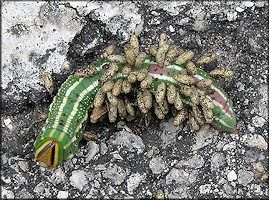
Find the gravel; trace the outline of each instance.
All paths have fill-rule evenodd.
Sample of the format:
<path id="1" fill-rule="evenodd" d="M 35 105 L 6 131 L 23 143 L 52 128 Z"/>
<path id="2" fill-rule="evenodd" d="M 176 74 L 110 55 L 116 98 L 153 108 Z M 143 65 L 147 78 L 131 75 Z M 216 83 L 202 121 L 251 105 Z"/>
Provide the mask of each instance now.
<path id="1" fill-rule="evenodd" d="M 78 198 L 153 198 L 157 197 L 174 198 L 269 198 L 269 189 L 264 177 L 268 176 L 268 21 L 268 1 L 235 1 L 221 2 L 173 1 L 169 2 L 155 1 L 144 2 L 56 1 L 52 2 L 42 1 L 5 1 L 1 4 L 2 20 L 1 132 L 1 199 Z M 79 145 L 79 150 L 74 158 L 61 164 L 56 170 L 41 168 L 35 160 L 33 144 L 42 127 L 42 123 L 33 124 L 33 117 L 36 113 L 45 112 L 53 98 L 46 92 L 41 75 L 46 71 L 52 73 L 55 85 L 54 95 L 64 81 L 79 68 L 84 67 L 101 56 L 103 49 L 110 44 L 115 44 L 119 53 L 132 34 L 138 35 L 142 50 L 148 50 L 148 46 L 157 42 L 159 35 L 164 31 L 168 36 L 169 42 L 177 45 L 186 50 L 195 51 L 194 61 L 206 53 L 216 52 L 217 62 L 201 69 L 208 71 L 216 67 L 234 70 L 234 78 L 216 81 L 229 95 L 234 104 L 237 121 L 237 134 L 220 133 L 207 124 L 197 132 L 190 129 L 189 124 L 185 123 L 177 128 L 173 127 L 171 116 L 167 116 L 164 120 L 159 120 L 152 116 L 151 123 L 147 128 L 141 118 L 124 125 L 107 123 L 87 124 L 86 130 L 97 134 L 98 140 L 87 142 L 83 139 Z"/>

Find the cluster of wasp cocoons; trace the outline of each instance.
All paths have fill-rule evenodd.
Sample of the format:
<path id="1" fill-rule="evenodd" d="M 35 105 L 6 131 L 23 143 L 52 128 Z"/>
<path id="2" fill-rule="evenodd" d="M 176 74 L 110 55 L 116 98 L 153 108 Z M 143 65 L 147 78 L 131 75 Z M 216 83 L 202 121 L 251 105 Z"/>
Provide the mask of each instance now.
<path id="1" fill-rule="evenodd" d="M 194 55 L 193 51 L 185 51 L 175 45 L 169 45 L 166 33 L 160 35 L 158 47 L 151 45 L 148 53 L 155 57 L 157 65 L 164 68 L 174 62 L 178 65 L 184 64 L 187 69 L 180 74 L 175 74 L 171 77 L 181 86 L 178 89 L 174 84 L 166 85 L 163 81 L 158 84 L 156 91 L 152 92 L 149 88 L 155 79 L 148 74 L 148 69 L 143 69 L 136 73 L 132 73 L 132 66 L 140 68 L 144 63 L 148 54 L 139 51 L 139 42 L 136 36 L 132 35 L 129 43 L 124 46 L 124 55 L 117 55 L 113 54 L 115 46 L 111 45 L 106 48 L 102 56 L 111 63 L 107 70 L 102 76 L 100 81 L 101 87 L 97 93 L 94 100 L 94 107 L 90 119 L 92 123 L 96 123 L 104 114 L 108 113 L 109 122 L 115 122 L 118 116 L 122 119 L 129 121 L 135 119 L 136 113 L 136 108 L 138 108 L 142 114 L 146 116 L 152 108 L 156 116 L 160 119 L 164 119 L 171 109 L 174 116 L 173 126 L 179 126 L 184 120 L 188 118 L 190 126 L 193 130 L 198 130 L 201 125 L 212 122 L 214 105 L 212 101 L 204 95 L 210 93 L 210 87 L 212 84 L 212 79 L 206 79 L 195 81 L 194 77 L 197 73 L 197 66 L 207 64 L 216 59 L 216 53 L 211 53 L 201 57 L 195 63 L 191 61 Z M 213 77 L 221 78 L 222 77 L 231 77 L 234 72 L 222 69 L 215 69 L 209 74 Z M 122 69 L 122 74 L 128 77 L 125 79 L 118 79 L 114 82 L 112 79 L 117 73 L 119 69 L 118 64 L 126 64 Z M 91 76 L 97 72 L 93 69 L 89 68 L 80 76 L 79 70 L 75 75 L 81 78 L 85 73 Z M 191 104 L 189 107 L 184 107 L 182 99 L 182 94 L 190 98 Z M 136 98 L 133 103 L 128 96 L 129 92 Z M 198 90 L 205 92 L 201 95 Z"/>

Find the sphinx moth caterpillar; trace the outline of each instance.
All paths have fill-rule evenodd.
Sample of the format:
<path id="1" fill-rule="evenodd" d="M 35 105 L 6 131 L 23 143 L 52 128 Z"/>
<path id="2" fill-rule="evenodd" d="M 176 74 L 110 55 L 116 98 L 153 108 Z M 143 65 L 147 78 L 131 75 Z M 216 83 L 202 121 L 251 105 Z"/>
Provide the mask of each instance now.
<path id="1" fill-rule="evenodd" d="M 142 55 L 137 57 L 144 57 L 143 64 L 140 59 L 139 62 L 135 68 L 135 61 L 132 56 L 127 56 L 134 65 L 130 65 L 123 55 L 120 58 L 122 62 L 116 64 L 106 59 L 96 62 L 94 62 L 90 65 L 94 72 L 90 77 L 80 77 L 71 75 L 62 85 L 49 108 L 47 118 L 40 135 L 37 138 L 34 144 L 36 150 L 35 157 L 41 166 L 56 168 L 61 162 L 72 158 L 76 153 L 79 142 L 83 136 L 84 129 L 88 120 L 88 111 L 94 107 L 95 99 L 102 90 L 102 85 L 108 81 L 111 81 L 112 86 L 108 85 L 106 88 L 106 95 L 117 99 L 118 92 L 116 87 L 112 91 L 113 85 L 124 85 L 124 82 L 129 83 L 128 87 L 132 86 L 129 80 L 141 81 L 140 89 L 145 92 L 146 97 L 152 96 L 147 90 L 154 95 L 162 95 L 159 99 L 159 103 L 153 102 L 154 107 L 161 112 L 162 117 L 163 108 L 161 104 L 167 107 L 168 103 L 164 98 L 164 92 L 159 92 L 160 88 L 165 91 L 170 85 L 174 85 L 177 91 L 182 90 L 184 86 L 191 88 L 187 80 L 185 86 L 176 80 L 175 75 L 184 75 L 184 71 L 189 66 L 184 63 L 178 64 L 174 61 L 162 68 L 156 61 L 155 57 L 149 54 L 145 57 Z M 198 82 L 202 80 L 211 80 L 207 90 L 197 89 L 198 95 L 204 96 L 213 103 L 212 109 L 203 110 L 205 118 L 207 112 L 212 115 L 210 123 L 219 131 L 232 132 L 236 132 L 236 121 L 232 103 L 227 94 L 222 88 L 215 83 L 213 79 L 202 70 L 197 68 L 197 70 L 192 77 L 190 85 Z M 181 92 L 180 97 L 184 108 L 191 108 L 196 106 L 190 95 L 186 95 L 187 93 Z M 113 116 L 117 118 L 117 104 L 110 103 L 108 107 L 108 111 L 113 110 Z M 105 93 L 99 96 L 104 102 Z M 196 121 L 193 117 L 193 112 L 190 116 L 192 122 Z M 143 97 L 143 92 L 137 96 Z M 145 106 L 141 100 L 141 107 Z M 160 54 L 165 50 L 161 49 Z M 150 105 L 147 109 L 151 108 L 151 104 L 146 105 Z M 207 93 L 208 89 L 212 92 Z M 124 101 L 120 101 L 122 105 Z M 192 123 L 192 127 L 196 127 Z M 121 116 L 125 115 L 121 113 Z"/>

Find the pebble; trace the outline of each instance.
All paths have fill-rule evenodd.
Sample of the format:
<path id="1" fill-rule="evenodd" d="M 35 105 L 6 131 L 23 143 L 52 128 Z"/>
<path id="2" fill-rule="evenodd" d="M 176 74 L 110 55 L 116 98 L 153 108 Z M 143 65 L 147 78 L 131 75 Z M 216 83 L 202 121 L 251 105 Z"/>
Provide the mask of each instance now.
<path id="1" fill-rule="evenodd" d="M 211 189 L 211 184 L 203 184 L 205 185 L 201 185 L 199 188 L 200 194 L 206 194 L 210 193 Z"/>
<path id="2" fill-rule="evenodd" d="M 164 194 L 163 190 L 159 189 L 156 191 L 156 199 L 164 199 L 165 195 L 164 197 Z"/>
<path id="3" fill-rule="evenodd" d="M 196 133 L 196 144 L 193 145 L 193 151 L 194 151 L 198 150 L 211 143 L 212 141 L 213 133 L 212 129 L 213 130 L 208 124 L 201 126 L 200 130 Z M 215 133 L 215 130 L 214 131 Z"/>
<path id="4" fill-rule="evenodd" d="M 250 171 L 246 171 L 241 169 L 238 171 L 238 183 L 243 185 L 246 186 L 254 179 L 254 173 Z"/>
<path id="5" fill-rule="evenodd" d="M 185 17 L 187 18 L 180 19 L 180 22 L 179 20 L 178 25 L 183 26 L 189 23 L 190 19 L 189 17 Z"/>
<path id="6" fill-rule="evenodd" d="M 244 9 L 238 6 L 236 7 L 236 11 L 241 13 L 242 11 L 243 13 Z"/>
<path id="7" fill-rule="evenodd" d="M 114 185 L 119 185 L 123 183 L 127 175 L 127 171 L 126 171 L 122 168 L 116 165 L 112 165 L 112 163 L 106 170 L 105 169 L 103 173 L 102 174 L 104 178 L 106 178 L 110 179 Z"/>
<path id="8" fill-rule="evenodd" d="M 256 116 L 252 118 L 252 123 L 253 123 L 255 127 L 261 127 L 265 124 L 266 120 L 262 117 L 258 116 Z"/>
<path id="9" fill-rule="evenodd" d="M 50 193 L 48 188 L 45 187 L 47 186 L 46 183 L 43 181 L 42 181 L 34 188 L 34 192 L 38 194 L 39 195 L 46 197 L 50 197 L 51 194 Z"/>
<path id="10" fill-rule="evenodd" d="M 7 184 L 11 183 L 11 181 L 10 177 L 7 177 L 7 178 L 3 176 L 1 176 L 1 180 L 5 183 Z"/>
<path id="11" fill-rule="evenodd" d="M 175 32 L 175 30 L 173 26 L 171 24 L 169 27 L 170 32 Z"/>
<path id="12" fill-rule="evenodd" d="M 67 199 L 68 197 L 68 191 L 59 191 L 57 197 L 57 199 Z"/>
<path id="13" fill-rule="evenodd" d="M 173 133 L 177 132 L 177 133 L 181 131 L 182 130 L 182 126 L 177 126 L 177 127 L 173 125 L 173 120 L 174 120 L 172 116 L 171 118 L 168 119 L 170 120 L 162 120 L 160 124 L 160 129 L 165 130 L 168 132 Z"/>
<path id="14" fill-rule="evenodd" d="M 179 161 L 177 165 L 176 166 L 176 167 L 187 166 L 191 168 L 198 169 L 204 166 L 205 161 L 204 160 L 202 156 L 196 154 L 192 157 L 188 158 L 189 159 Z"/>
<path id="15" fill-rule="evenodd" d="M 182 169 L 178 169 L 175 168 L 171 169 L 171 170 L 166 177 L 166 183 L 169 184 L 173 183 L 174 180 L 177 183 L 181 184 L 185 183 L 189 176 L 189 174 L 183 170 Z"/>
<path id="16" fill-rule="evenodd" d="M 91 162 L 89 161 L 92 160 L 94 156 L 97 156 L 95 155 L 99 152 L 99 148 L 98 143 L 97 145 L 95 141 L 88 141 L 87 145 L 88 153 L 86 157 L 86 163 L 87 163 Z"/>
<path id="17" fill-rule="evenodd" d="M 34 195 L 29 192 L 24 188 L 25 189 L 22 189 L 17 192 L 16 193 L 16 199 L 34 199 Z M 40 194 L 40 200 L 43 196 L 44 199 L 44 196 L 47 197 L 49 196 L 46 196 L 48 191 L 47 187 L 46 190 L 41 196 Z"/>
<path id="18" fill-rule="evenodd" d="M 107 153 L 108 149 L 107 145 L 103 142 L 101 142 L 100 147 L 100 151 L 101 155 L 105 155 Z"/>
<path id="19" fill-rule="evenodd" d="M 129 194 L 133 194 L 134 191 L 145 178 L 145 176 L 138 173 L 135 173 L 131 175 L 127 180 L 127 189 Z"/>
<path id="20" fill-rule="evenodd" d="M 192 184 L 197 181 L 198 171 L 196 170 L 191 170 L 191 172 L 187 172 L 181 169 L 174 168 L 173 167 L 167 175 L 166 178 L 166 184 L 171 184 L 176 182 L 178 184 L 188 185 Z"/>
<path id="21" fill-rule="evenodd" d="M 229 143 L 225 145 L 224 144 L 223 151 L 228 151 L 236 148 L 236 142 L 234 141 L 230 143 Z"/>
<path id="22" fill-rule="evenodd" d="M 152 196 L 153 195 L 151 191 L 148 189 L 147 188 L 146 195 L 148 196 Z"/>
<path id="23" fill-rule="evenodd" d="M 227 15 L 227 20 L 230 21 L 235 21 L 237 18 L 237 12 L 228 12 Z"/>
<path id="24" fill-rule="evenodd" d="M 52 184 L 57 185 L 63 183 L 67 182 L 66 181 L 66 177 L 62 169 L 60 168 L 59 168 L 53 172 L 49 179 L 49 180 Z"/>
<path id="25" fill-rule="evenodd" d="M 236 85 L 238 89 L 238 91 L 242 91 L 245 90 L 244 85 L 242 82 L 237 82 Z"/>
<path id="26" fill-rule="evenodd" d="M 165 168 L 166 166 L 164 162 L 162 157 L 155 157 L 153 158 L 152 158 L 149 164 L 150 169 L 151 169 L 153 174 L 158 174 L 162 173 L 162 172 Z"/>
<path id="27" fill-rule="evenodd" d="M 84 186 L 88 184 L 87 176 L 85 171 L 83 170 L 75 170 L 77 171 L 73 171 L 71 176 L 69 180 L 70 180 L 70 184 L 75 187 L 79 189 L 80 190 L 82 190 Z"/>
<path id="28" fill-rule="evenodd" d="M 92 186 L 89 192 L 88 190 L 88 193 L 86 197 L 86 199 L 92 199 L 96 198 L 96 197 L 98 194 L 99 190 L 98 190 L 93 187 Z"/>
<path id="29" fill-rule="evenodd" d="M 259 172 L 263 172 L 264 170 L 264 169 L 263 165 L 259 162 L 255 163 L 253 163 L 254 168 Z"/>
<path id="30" fill-rule="evenodd" d="M 226 183 L 226 184 L 223 185 L 223 188 L 226 194 L 231 195 L 235 194 L 234 193 L 234 190 L 230 185 Z"/>
<path id="31" fill-rule="evenodd" d="M 3 120 L 6 127 L 10 129 L 11 131 L 13 128 L 12 122 L 10 118 L 5 119 Z"/>
<path id="32" fill-rule="evenodd" d="M 118 192 L 114 187 L 110 186 L 108 186 L 107 190 L 107 194 L 110 196 L 114 194 L 117 194 Z"/>
<path id="33" fill-rule="evenodd" d="M 1 156 L 2 160 L 2 163 L 3 165 L 7 163 L 8 162 L 8 158 L 6 154 L 7 153 L 3 153 Z"/>
<path id="34" fill-rule="evenodd" d="M 233 170 L 229 172 L 227 176 L 227 177 L 229 181 L 233 181 L 237 179 L 237 176 L 234 170 Z"/>
<path id="35" fill-rule="evenodd" d="M 28 163 L 25 161 L 19 161 L 18 164 L 21 169 L 26 172 L 27 170 L 28 172 Z"/>
<path id="36" fill-rule="evenodd" d="M 225 164 L 224 160 L 224 156 L 221 154 L 216 152 L 216 154 L 215 152 L 211 158 L 211 171 L 214 171 L 218 169 Z"/>
<path id="37" fill-rule="evenodd" d="M 70 70 L 70 62 L 66 60 L 63 62 L 63 63 L 61 68 L 65 70 Z"/>
<path id="38" fill-rule="evenodd" d="M 169 193 L 165 191 L 166 196 L 165 197 L 165 198 L 170 199 L 191 199 L 190 193 L 188 196 L 189 191 L 187 186 L 181 185 L 180 187 L 176 187 L 173 191 Z"/>
<path id="39" fill-rule="evenodd" d="M 255 4 L 251 1 L 243 1 L 242 4 L 243 6 L 247 7 L 251 7 Z"/>
<path id="40" fill-rule="evenodd" d="M 118 146 L 123 147 L 123 146 L 128 148 L 128 150 L 132 152 L 137 151 L 137 154 L 139 154 L 143 152 L 145 148 L 145 146 L 141 137 L 133 133 L 127 132 L 129 131 L 122 131 L 118 132 L 112 136 L 111 137 L 108 142 L 113 145 L 117 145 Z"/>
<path id="41" fill-rule="evenodd" d="M 1 199 L 14 199 L 14 193 L 12 191 L 5 189 L 2 185 L 1 188 Z"/>
<path id="42" fill-rule="evenodd" d="M 253 136 L 248 137 L 247 141 L 247 145 L 251 147 L 258 147 L 260 149 L 267 150 L 268 146 L 268 144 L 263 137 L 264 136 L 262 136 L 258 134 L 254 134 Z"/>
<path id="43" fill-rule="evenodd" d="M 113 158 L 115 158 L 117 160 L 123 160 L 122 156 L 121 155 L 117 153 L 113 153 Z"/>
<path id="44" fill-rule="evenodd" d="M 162 129 L 161 136 L 160 136 L 162 143 L 161 145 L 162 149 L 166 149 L 167 147 L 176 143 L 176 141 L 178 133 L 176 132 L 169 132 L 168 130 L 164 129 Z"/>

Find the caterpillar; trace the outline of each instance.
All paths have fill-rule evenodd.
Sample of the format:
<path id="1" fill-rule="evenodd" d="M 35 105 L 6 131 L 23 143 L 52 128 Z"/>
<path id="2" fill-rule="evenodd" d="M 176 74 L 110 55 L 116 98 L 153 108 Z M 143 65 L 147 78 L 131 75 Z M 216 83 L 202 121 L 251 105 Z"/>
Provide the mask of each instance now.
<path id="1" fill-rule="evenodd" d="M 50 106 L 48 110 L 48 116 L 40 134 L 37 138 L 34 144 L 35 148 L 35 157 L 42 167 L 46 167 L 57 168 L 63 161 L 71 159 L 77 153 L 78 143 L 82 139 L 84 129 L 88 120 L 88 111 L 93 108 L 98 110 L 101 106 L 96 106 L 97 102 L 101 99 L 101 104 L 106 102 L 107 106 L 104 110 L 108 112 L 109 120 L 113 123 L 117 118 L 117 111 L 121 117 L 123 116 L 135 116 L 134 111 L 130 112 L 127 107 L 128 99 L 124 97 L 124 101 L 120 99 L 120 96 L 131 91 L 132 84 L 137 86 L 138 91 L 136 94 L 139 108 L 144 115 L 153 106 L 155 109 L 155 113 L 161 120 L 168 112 L 168 103 L 177 108 L 171 110 L 178 110 L 174 121 L 174 125 L 179 125 L 187 116 L 187 110 L 190 110 L 189 119 L 191 127 L 195 130 L 199 130 L 200 121 L 206 121 L 206 123 L 210 123 L 219 131 L 231 132 L 236 133 L 236 119 L 233 109 L 233 105 L 226 92 L 208 75 L 203 70 L 194 68 L 189 61 L 192 53 L 188 52 L 184 53 L 181 52 L 176 61 L 173 52 L 175 50 L 174 46 L 166 48 L 167 40 L 161 33 L 159 45 L 159 49 L 150 48 L 150 54 L 139 53 L 137 49 L 137 41 L 135 37 L 131 37 L 131 44 L 125 48 L 125 55 L 112 55 L 113 49 L 111 46 L 106 49 L 104 59 L 92 63 L 90 68 L 86 70 L 88 74 L 86 77 L 78 75 L 71 75 L 62 85 Z M 198 92 L 197 94 L 200 99 L 197 104 L 193 99 L 194 90 Z M 125 103 L 127 112 L 122 112 L 119 106 Z M 171 100 L 173 91 L 177 95 Z M 193 75 L 191 76 L 186 75 L 186 71 Z M 121 85 L 122 90 L 118 89 L 118 85 Z M 199 118 L 199 112 L 204 114 Z M 203 62 L 200 59 L 197 65 Z M 211 82 L 208 85 L 204 86 L 207 82 Z M 188 89 L 192 90 L 188 95 Z M 156 96 L 154 101 L 152 95 Z M 164 62 L 170 59 L 169 63 Z M 137 85 L 140 80 L 140 87 Z M 182 106 L 178 104 L 182 101 Z M 168 102 L 165 97 L 166 93 Z"/>

